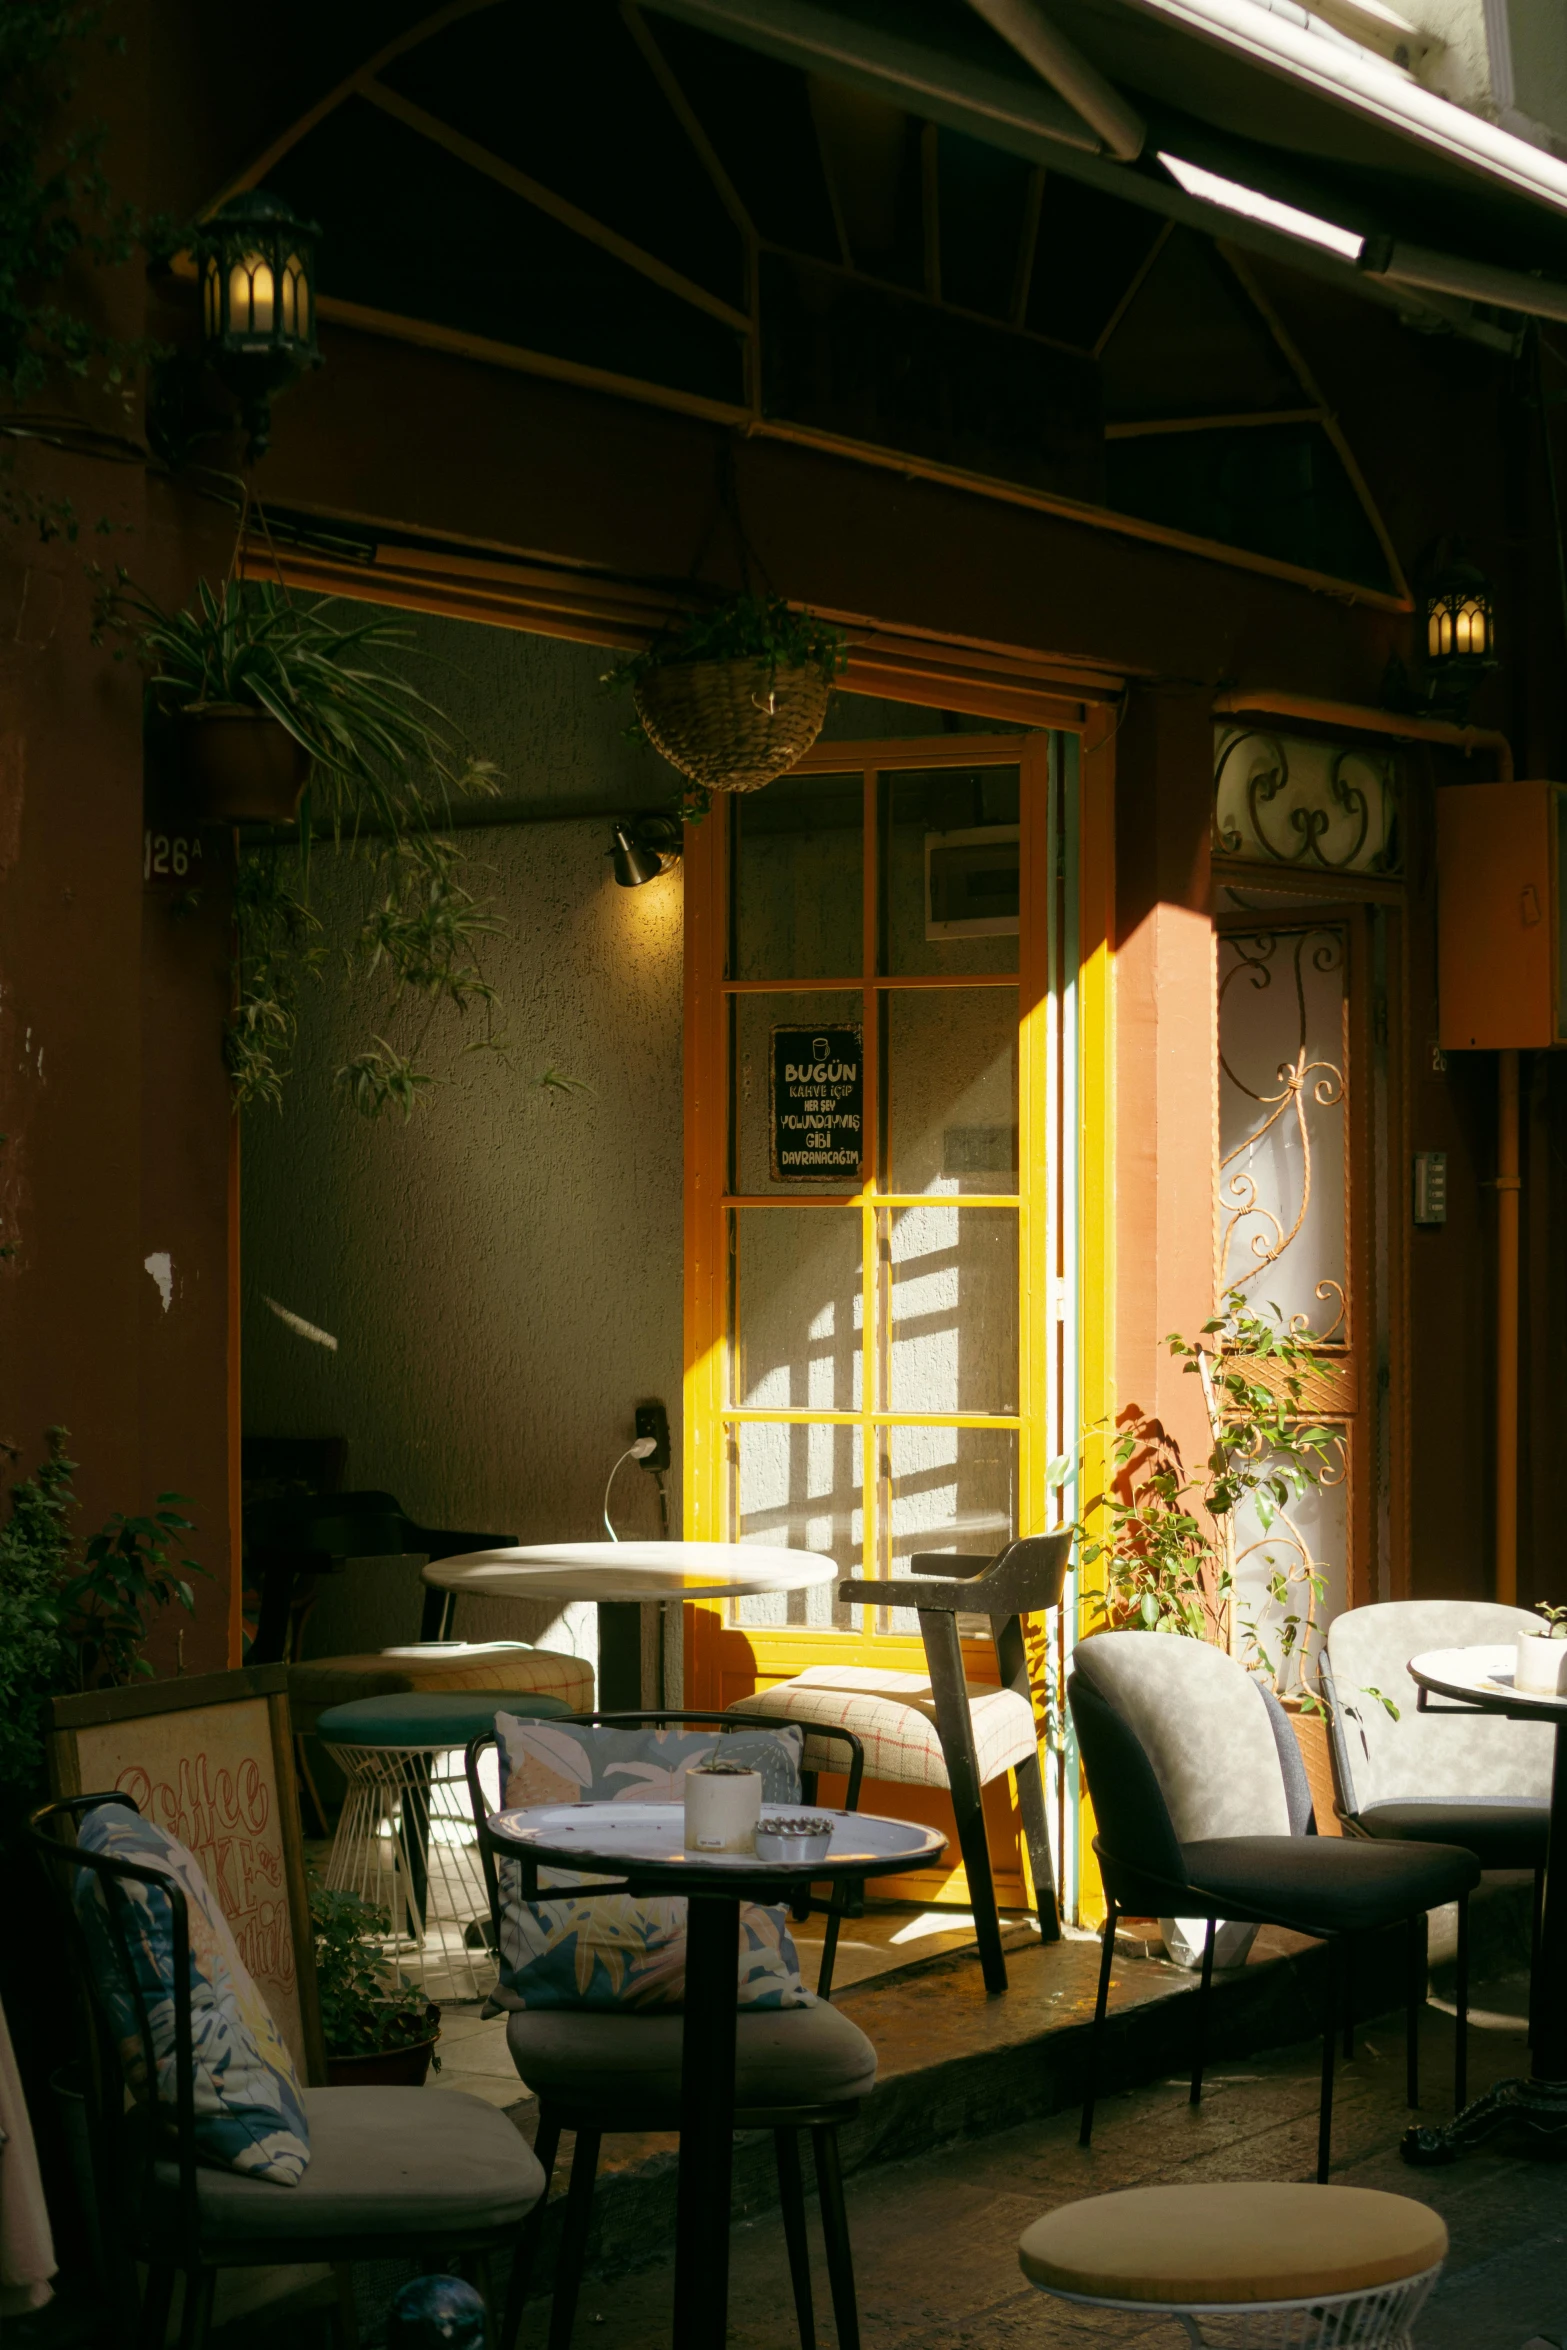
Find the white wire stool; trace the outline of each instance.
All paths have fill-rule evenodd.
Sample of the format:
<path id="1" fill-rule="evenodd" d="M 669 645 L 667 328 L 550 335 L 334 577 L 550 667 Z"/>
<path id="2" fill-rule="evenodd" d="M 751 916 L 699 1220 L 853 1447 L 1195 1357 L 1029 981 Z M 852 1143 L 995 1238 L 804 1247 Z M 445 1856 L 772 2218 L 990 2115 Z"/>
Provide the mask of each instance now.
<path id="1" fill-rule="evenodd" d="M 1150 2318 L 1162 2314 L 1184 2330 L 1188 2342 L 1218 2350 L 1411 2350 L 1413 2322 L 1440 2274 L 1448 2236 L 1440 2217 L 1413 2198 L 1354 2188 L 1262 2181 L 1125 2190 L 1063 2206 L 1030 2226 L 1019 2243 L 1020 2264 L 1032 2283 L 1061 2301 Z"/>

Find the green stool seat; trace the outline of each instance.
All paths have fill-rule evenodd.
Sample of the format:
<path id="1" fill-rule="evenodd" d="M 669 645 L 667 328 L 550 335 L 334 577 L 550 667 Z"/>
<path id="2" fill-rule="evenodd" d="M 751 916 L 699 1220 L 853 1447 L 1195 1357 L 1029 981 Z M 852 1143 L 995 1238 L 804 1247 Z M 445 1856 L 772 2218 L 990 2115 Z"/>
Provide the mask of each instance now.
<path id="1" fill-rule="evenodd" d="M 315 1734 L 329 1745 L 360 1747 L 465 1747 L 476 1736 L 492 1732 L 498 1710 L 523 1718 L 569 1717 L 573 1709 L 564 1699 L 536 1691 L 509 1692 L 491 1689 L 444 1690 L 424 1689 L 370 1696 L 332 1706 L 320 1713 Z"/>

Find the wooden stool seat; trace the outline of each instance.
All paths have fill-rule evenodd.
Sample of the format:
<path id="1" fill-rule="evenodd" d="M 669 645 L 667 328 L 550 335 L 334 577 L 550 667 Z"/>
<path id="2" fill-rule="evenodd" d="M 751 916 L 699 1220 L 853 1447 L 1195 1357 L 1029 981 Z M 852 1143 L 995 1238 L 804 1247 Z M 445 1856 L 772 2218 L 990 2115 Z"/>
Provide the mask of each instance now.
<path id="1" fill-rule="evenodd" d="M 1031 2281 L 1048 2291 L 1080 2298 L 1179 2309 L 1231 2307 L 1373 2292 L 1426 2274 L 1441 2265 L 1448 2247 L 1448 2230 L 1434 2210 L 1410 2198 L 1376 2190 L 1327 2185 L 1258 2182 L 1179 2185 L 1132 2189 L 1072 2202 L 1036 2220 L 1019 2239 L 1019 2263 Z"/>

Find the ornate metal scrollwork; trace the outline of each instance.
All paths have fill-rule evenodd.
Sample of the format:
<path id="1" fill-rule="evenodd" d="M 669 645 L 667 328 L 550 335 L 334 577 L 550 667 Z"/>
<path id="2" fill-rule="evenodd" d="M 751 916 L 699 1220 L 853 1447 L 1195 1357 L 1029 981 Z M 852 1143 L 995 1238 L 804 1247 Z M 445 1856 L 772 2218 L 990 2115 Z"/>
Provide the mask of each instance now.
<path id="1" fill-rule="evenodd" d="M 1396 873 L 1402 868 L 1397 758 L 1356 746 L 1337 746 L 1244 727 L 1218 730 L 1215 761 L 1215 848 L 1222 855 L 1332 872 Z"/>

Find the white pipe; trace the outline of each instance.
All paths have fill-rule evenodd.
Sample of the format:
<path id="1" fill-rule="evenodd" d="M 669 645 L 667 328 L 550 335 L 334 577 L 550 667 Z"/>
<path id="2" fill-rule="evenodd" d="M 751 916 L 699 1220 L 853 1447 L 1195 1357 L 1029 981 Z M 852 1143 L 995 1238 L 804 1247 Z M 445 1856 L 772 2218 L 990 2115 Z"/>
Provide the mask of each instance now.
<path id="1" fill-rule="evenodd" d="M 1437 291 L 1533 316 L 1567 323 L 1567 285 L 1382 238 L 1367 239 L 1358 264 L 1366 274 L 1388 282 Z"/>
<path id="2" fill-rule="evenodd" d="M 1108 151 L 1120 161 L 1134 161 L 1142 152 L 1147 135 L 1145 122 L 1096 68 L 1050 23 L 1034 0 L 969 0 L 974 9 L 1098 134 Z"/>
<path id="3" fill-rule="evenodd" d="M 1371 53 L 1348 51 L 1272 12 L 1258 0 L 1129 0 L 1129 4 L 1162 24 L 1175 25 L 1295 83 L 1308 86 L 1332 102 L 1558 212 L 1567 213 L 1567 163 L 1429 91 Z"/>

